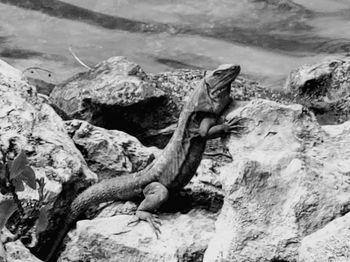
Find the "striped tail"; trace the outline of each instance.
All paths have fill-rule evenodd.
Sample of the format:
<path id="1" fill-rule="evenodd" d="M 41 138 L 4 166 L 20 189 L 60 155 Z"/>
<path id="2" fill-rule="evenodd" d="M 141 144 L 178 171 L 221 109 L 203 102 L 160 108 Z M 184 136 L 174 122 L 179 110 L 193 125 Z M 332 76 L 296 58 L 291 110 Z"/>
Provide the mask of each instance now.
<path id="1" fill-rule="evenodd" d="M 129 200 L 142 195 L 142 188 L 146 185 L 154 180 L 146 172 L 139 174 L 136 173 L 125 176 L 104 180 L 88 188 L 79 195 L 71 204 L 69 212 L 60 229 L 48 256 L 46 257 L 45 262 L 56 262 L 60 248 L 66 235 L 75 224 L 80 214 L 84 212 L 88 208 L 93 205 L 96 205 L 105 202 L 119 200 Z"/>
<path id="2" fill-rule="evenodd" d="M 63 227 L 62 228 L 58 233 L 51 249 L 50 248 L 50 252 L 47 256 L 45 260 L 45 262 L 55 262 L 57 261 L 60 249 L 61 246 L 66 235 L 69 231 L 74 225 L 76 221 L 76 218 L 72 216 L 68 215 L 68 216 L 64 221 Z"/>

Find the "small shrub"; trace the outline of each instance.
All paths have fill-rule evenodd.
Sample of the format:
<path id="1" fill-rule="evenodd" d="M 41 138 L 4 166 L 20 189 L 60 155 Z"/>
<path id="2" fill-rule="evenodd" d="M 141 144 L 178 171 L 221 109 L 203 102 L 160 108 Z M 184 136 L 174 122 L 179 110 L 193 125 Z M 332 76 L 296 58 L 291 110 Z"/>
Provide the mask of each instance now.
<path id="1" fill-rule="evenodd" d="M 0 147 L 0 152 L 2 155 L 2 159 L 0 163 L 0 193 L 5 195 L 5 199 L 0 203 L 0 232 L 6 225 L 9 219 L 17 212 L 21 224 L 28 224 L 27 221 L 34 220 L 33 226 L 36 226 L 37 233 L 43 231 L 46 227 L 48 222 L 47 217 L 47 207 L 44 201 L 45 196 L 43 192 L 44 184 L 44 178 L 36 179 L 34 170 L 28 165 L 29 163 L 26 155 L 23 150 L 12 160 L 9 159 L 7 152 Z M 28 210 L 24 209 L 22 202 L 18 197 L 17 192 L 25 191 L 24 183 L 34 190 L 38 190 L 39 196 L 39 200 L 34 203 Z M 26 234 L 30 228 L 28 227 L 19 227 L 13 238 L 6 241 L 14 241 L 20 238 Z M 0 240 L 0 261 L 6 261 L 6 252 Z"/>

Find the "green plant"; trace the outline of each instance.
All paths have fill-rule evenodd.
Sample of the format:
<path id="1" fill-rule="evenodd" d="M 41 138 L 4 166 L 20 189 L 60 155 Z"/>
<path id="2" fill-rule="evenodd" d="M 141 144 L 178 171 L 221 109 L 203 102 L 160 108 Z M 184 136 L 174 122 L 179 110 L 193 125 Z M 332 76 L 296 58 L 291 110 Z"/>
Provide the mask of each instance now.
<path id="1" fill-rule="evenodd" d="M 4 200 L 0 204 L 0 232 L 7 222 L 17 211 L 20 219 L 23 223 L 30 220 L 35 221 L 37 233 L 43 230 L 47 225 L 47 207 L 44 201 L 45 197 L 43 192 L 44 186 L 44 178 L 36 179 L 34 170 L 28 165 L 29 163 L 26 155 L 23 150 L 12 160 L 9 159 L 7 152 L 0 147 L 0 152 L 2 155 L 2 159 L 0 163 L 0 193 L 6 196 Z M 38 190 L 39 195 L 39 199 L 29 210 L 25 210 L 22 203 L 17 194 L 17 192 L 25 191 L 24 183 L 34 190 Z M 22 228 L 17 231 L 12 240 L 13 241 L 18 239 L 26 233 L 30 229 L 27 227 L 24 229 Z M 0 261 L 6 261 L 6 252 L 0 240 Z"/>

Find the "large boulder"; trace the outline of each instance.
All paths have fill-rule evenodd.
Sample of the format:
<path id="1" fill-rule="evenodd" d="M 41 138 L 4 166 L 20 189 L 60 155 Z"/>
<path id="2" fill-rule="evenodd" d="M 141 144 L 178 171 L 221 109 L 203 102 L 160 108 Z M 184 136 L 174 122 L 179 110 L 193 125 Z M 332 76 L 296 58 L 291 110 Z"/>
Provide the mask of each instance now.
<path id="1" fill-rule="evenodd" d="M 146 75 L 139 65 L 129 61 L 124 57 L 113 57 L 98 64 L 92 69 L 86 72 L 80 73 L 58 85 L 54 89 L 50 94 L 50 98 L 55 107 L 62 111 L 67 118 L 85 120 L 92 124 L 109 129 L 116 129 L 124 131 L 129 131 L 129 133 L 141 132 L 148 128 L 152 127 L 152 123 L 156 123 L 153 112 L 157 110 L 157 106 L 163 102 L 165 94 L 145 79 Z"/>
<path id="2" fill-rule="evenodd" d="M 321 123 L 326 124 L 332 124 L 341 123 L 350 119 L 350 57 L 341 57 L 337 58 L 328 58 L 318 63 L 299 67 L 291 72 L 288 78 L 285 86 L 286 90 L 294 95 L 294 101 L 303 104 L 315 112 Z"/>
<path id="3" fill-rule="evenodd" d="M 96 175 L 88 168 L 83 157 L 70 138 L 65 129 L 65 125 L 63 121 L 48 104 L 42 102 L 38 96 L 35 88 L 17 78 L 8 77 L 0 72 L 0 136 L 3 149 L 6 150 L 6 146 L 10 140 L 14 143 L 16 152 L 9 153 L 18 153 L 19 149 L 24 149 L 28 156 L 30 166 L 34 169 L 37 178 L 43 177 L 46 183 L 45 190 L 52 193 L 56 196 L 60 192 L 62 183 L 67 182 L 78 177 L 88 179 L 97 179 Z"/>
<path id="4" fill-rule="evenodd" d="M 69 262 L 88 261 L 108 261 L 112 262 L 123 261 L 170 261 L 191 261 L 198 262 L 202 261 L 204 252 L 210 239 L 212 238 L 214 231 L 215 214 L 208 215 L 204 210 L 193 210 L 186 214 L 177 213 L 175 214 L 161 214 L 160 217 L 162 224 L 161 228 L 162 232 L 157 240 L 156 237 L 150 226 L 146 223 L 142 222 L 136 226 L 128 226 L 128 223 L 134 221 L 135 217 L 131 215 L 119 215 L 112 217 L 99 218 L 92 221 L 85 220 L 77 222 L 77 228 L 70 235 L 71 239 L 61 256 L 61 260 Z"/>
<path id="5" fill-rule="evenodd" d="M 53 214 L 58 203 L 64 206 L 69 202 L 69 198 L 60 198 L 63 185 L 73 185 L 69 196 L 73 197 L 80 190 L 79 186 L 83 187 L 90 181 L 96 180 L 97 176 L 88 167 L 82 155 L 76 147 L 66 131 L 64 122 L 49 105 L 43 102 L 37 95 L 36 89 L 20 79 L 21 75 L 16 73 L 16 70 L 8 66 L 1 66 L 0 77 L 0 145 L 4 151 L 7 151 L 7 155 L 12 158 L 22 150 L 24 150 L 29 159 L 29 164 L 35 172 L 37 179 L 43 178 L 45 183 L 44 190 L 45 201 L 53 205 L 55 207 L 50 209 L 49 215 Z M 18 195 L 25 203 L 38 200 L 39 196 L 38 191 L 30 188 L 26 186 L 24 192 L 19 192 Z M 29 227 L 34 225 L 26 224 L 26 221 L 20 220 L 18 222 L 23 224 L 19 227 Z M 13 225 L 14 230 L 20 226 Z"/>
<path id="6" fill-rule="evenodd" d="M 323 228 L 307 236 L 301 241 L 301 245 L 299 250 L 299 262 L 316 262 L 323 261 L 346 262 L 350 261 L 350 215 L 349 213 L 341 217 L 335 219 L 329 223 Z"/>
<path id="7" fill-rule="evenodd" d="M 6 258 L 6 262 L 24 262 L 22 261 L 29 262 L 41 262 L 41 260 L 36 257 L 31 253 L 30 252 L 28 248 L 26 248 L 20 240 L 15 240 L 17 241 L 13 241 L 7 242 L 4 246 L 6 253 L 7 257 Z M 2 240 L 13 237 L 11 233 L 7 230 L 3 228 Z"/>
<path id="8" fill-rule="evenodd" d="M 145 168 L 148 164 L 152 162 L 161 151 L 155 147 L 144 147 L 136 138 L 131 136 L 124 132 L 116 130 L 109 130 L 94 126 L 85 121 L 79 120 L 65 121 L 67 131 L 76 145 L 82 153 L 90 169 L 95 172 L 98 173 L 99 179 L 111 178 L 120 175 L 136 172 Z"/>
<path id="9" fill-rule="evenodd" d="M 203 76 L 203 71 L 197 70 L 179 70 L 175 72 L 171 72 L 147 75 L 140 66 L 128 60 L 124 57 L 113 57 L 100 63 L 90 70 L 86 72 L 78 74 L 56 86 L 50 95 L 50 99 L 56 109 L 64 118 L 85 120 L 94 125 L 109 129 L 121 130 L 139 138 L 145 145 L 156 145 L 160 147 L 164 147 L 172 134 L 183 104 L 184 99 Z"/>
<path id="10" fill-rule="evenodd" d="M 225 197 L 224 204 L 216 224 L 216 232 L 205 254 L 204 261 L 235 261 L 239 262 L 266 261 L 298 261 L 299 255 L 303 257 L 303 261 L 318 261 L 304 255 L 305 247 L 309 245 L 314 246 L 316 252 L 316 246 L 311 243 L 312 239 L 307 237 L 317 233 L 334 220 L 350 211 L 350 182 L 349 178 L 350 168 L 350 129 L 345 125 L 334 130 L 330 127 L 325 131 L 317 122 L 313 114 L 300 105 L 282 105 L 278 103 L 265 100 L 254 100 L 245 106 L 232 111 L 227 117 L 246 117 L 246 132 L 240 136 L 231 135 L 226 142 L 234 161 L 222 169 L 222 180 Z M 334 241 L 331 246 L 340 250 L 343 243 Z M 327 235 L 321 233 L 317 236 Z"/>

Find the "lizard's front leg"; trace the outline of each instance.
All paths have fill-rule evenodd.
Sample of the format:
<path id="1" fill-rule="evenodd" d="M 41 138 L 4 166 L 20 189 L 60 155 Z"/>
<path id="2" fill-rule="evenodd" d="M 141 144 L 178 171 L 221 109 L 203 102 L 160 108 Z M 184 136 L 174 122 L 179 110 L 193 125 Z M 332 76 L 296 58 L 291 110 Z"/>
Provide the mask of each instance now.
<path id="1" fill-rule="evenodd" d="M 202 120 L 198 131 L 199 135 L 208 139 L 211 139 L 223 136 L 226 134 L 231 133 L 239 134 L 240 132 L 246 128 L 246 126 L 244 126 L 242 122 L 246 120 L 246 118 L 233 118 L 220 124 L 218 124 L 216 119 L 212 117 L 207 117 Z"/>
<path id="2" fill-rule="evenodd" d="M 152 213 L 157 210 L 168 198 L 169 194 L 168 190 L 165 186 L 158 182 L 152 182 L 145 187 L 143 191 L 145 198 L 138 207 L 136 212 L 137 220 L 132 222 L 133 223 L 141 221 L 147 221 L 150 225 L 158 238 L 160 231 L 159 226 L 160 222 L 157 216 Z"/>

